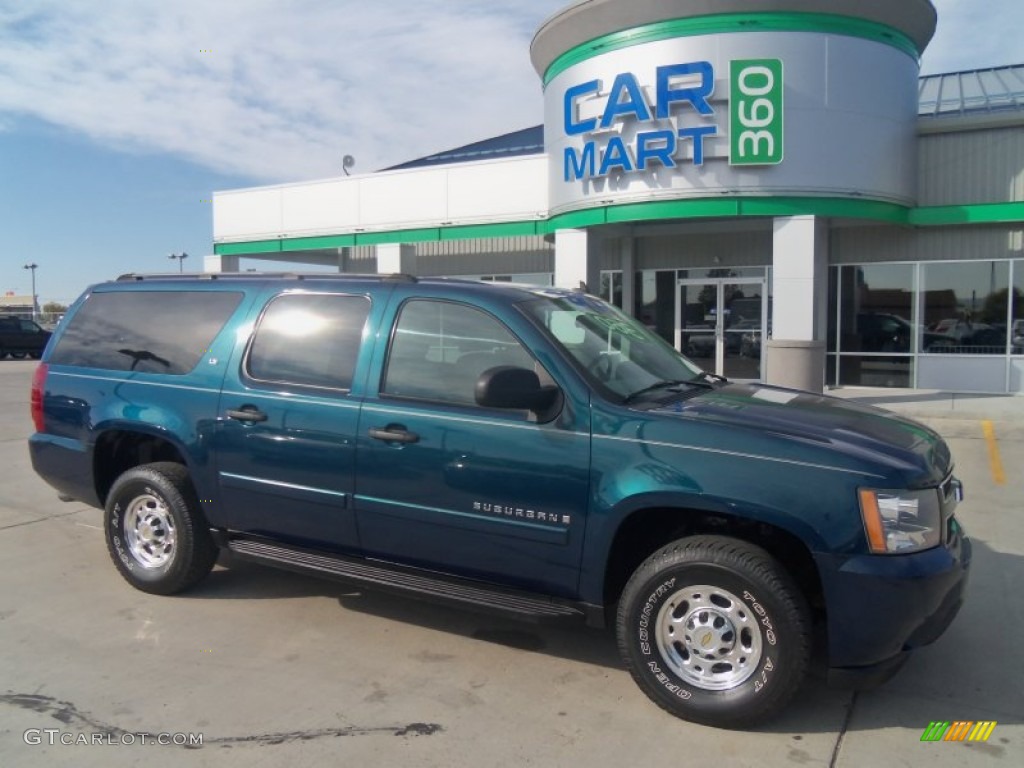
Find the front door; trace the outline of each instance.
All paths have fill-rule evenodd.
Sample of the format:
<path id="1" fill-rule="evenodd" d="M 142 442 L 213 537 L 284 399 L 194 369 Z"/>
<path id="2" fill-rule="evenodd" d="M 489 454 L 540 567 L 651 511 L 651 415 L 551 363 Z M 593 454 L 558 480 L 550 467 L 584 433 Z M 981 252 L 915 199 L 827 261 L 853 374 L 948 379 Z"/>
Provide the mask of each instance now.
<path id="1" fill-rule="evenodd" d="M 698 280 L 680 280 L 676 308 L 676 325 L 675 344 L 677 349 L 707 371 L 732 379 L 759 380 L 763 377 L 764 337 L 767 324 L 768 305 L 764 298 L 766 282 L 763 278 L 713 278 Z"/>
<path id="2" fill-rule="evenodd" d="M 360 539 L 367 556 L 568 597 L 576 593 L 588 495 L 590 438 L 585 415 L 567 407 L 549 423 L 538 423 L 530 413 L 482 408 L 475 403 L 474 388 L 481 373 L 495 366 L 509 365 L 534 369 L 543 383 L 554 383 L 507 326 L 480 309 L 452 301 L 409 296 L 400 304 L 379 387 L 369 384 L 358 429 L 356 505 Z M 396 301 L 403 288 L 395 288 Z"/>

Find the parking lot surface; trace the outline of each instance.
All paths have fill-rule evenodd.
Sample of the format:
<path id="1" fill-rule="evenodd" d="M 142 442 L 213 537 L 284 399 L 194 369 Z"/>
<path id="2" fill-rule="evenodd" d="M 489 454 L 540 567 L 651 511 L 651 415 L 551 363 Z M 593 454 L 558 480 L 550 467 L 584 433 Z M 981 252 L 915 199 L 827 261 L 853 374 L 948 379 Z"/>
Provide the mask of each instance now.
<path id="1" fill-rule="evenodd" d="M 118 576 L 105 551 L 99 510 L 61 501 L 31 470 L 25 441 L 32 429 L 27 405 L 33 362 L 0 361 L 0 766 L 108 766 L 112 765 L 237 766 L 313 765 L 512 766 L 707 764 L 723 766 L 1023 765 L 1024 756 L 1024 474 L 1024 398 L 979 399 L 955 411 L 939 396 L 896 403 L 905 410 L 921 407 L 921 416 L 948 438 L 968 494 L 958 514 L 976 544 L 967 604 L 939 642 L 914 654 L 896 678 L 872 692 L 828 690 L 820 663 L 783 717 L 754 732 L 727 732 L 681 722 L 658 709 L 637 688 L 619 662 L 612 633 L 517 624 L 244 564 L 223 563 L 193 592 L 168 599 L 134 591 Z M 996 721 L 987 743 L 921 742 L 923 731 L 933 721 Z M 847 395 L 881 401 L 878 391 Z"/>

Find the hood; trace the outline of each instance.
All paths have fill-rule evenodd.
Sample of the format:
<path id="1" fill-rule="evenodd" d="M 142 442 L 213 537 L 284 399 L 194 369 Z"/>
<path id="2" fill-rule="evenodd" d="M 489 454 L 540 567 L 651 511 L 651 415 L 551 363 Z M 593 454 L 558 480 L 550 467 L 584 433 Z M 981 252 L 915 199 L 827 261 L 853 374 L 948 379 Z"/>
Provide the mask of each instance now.
<path id="1" fill-rule="evenodd" d="M 653 411 L 666 415 L 752 431 L 758 434 L 846 455 L 860 462 L 867 460 L 912 477 L 915 485 L 923 486 L 941 482 L 952 469 L 950 450 L 942 438 L 931 429 L 915 421 L 876 407 L 853 403 L 842 399 L 765 385 L 729 383 L 701 393 L 686 400 L 661 404 Z"/>

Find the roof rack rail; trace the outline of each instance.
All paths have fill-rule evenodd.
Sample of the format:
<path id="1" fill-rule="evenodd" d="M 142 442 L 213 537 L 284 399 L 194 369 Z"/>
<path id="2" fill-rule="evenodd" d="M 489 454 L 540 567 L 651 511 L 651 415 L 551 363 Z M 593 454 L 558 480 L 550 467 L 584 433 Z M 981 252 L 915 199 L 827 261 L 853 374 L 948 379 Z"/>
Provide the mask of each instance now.
<path id="1" fill-rule="evenodd" d="M 126 273 L 116 277 L 118 282 L 158 280 L 193 281 L 237 280 L 242 279 L 256 280 L 271 279 L 316 280 L 343 280 L 348 279 L 411 283 L 418 282 L 418 277 L 402 273 L 385 274 L 365 273 L 310 273 L 288 272 L 222 272 L 218 273 Z"/>

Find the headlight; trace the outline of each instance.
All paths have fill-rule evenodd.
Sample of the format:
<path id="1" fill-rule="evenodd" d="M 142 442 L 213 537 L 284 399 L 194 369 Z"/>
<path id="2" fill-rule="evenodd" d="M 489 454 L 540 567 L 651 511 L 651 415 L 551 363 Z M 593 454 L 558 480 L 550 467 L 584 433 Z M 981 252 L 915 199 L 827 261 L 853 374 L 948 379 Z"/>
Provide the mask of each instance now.
<path id="1" fill-rule="evenodd" d="M 871 551 L 878 554 L 893 553 L 898 554 L 921 550 L 937 546 L 941 539 L 941 512 L 937 490 L 933 489 L 915 492 L 861 489 L 859 493 L 861 511 L 869 545 Z"/>

